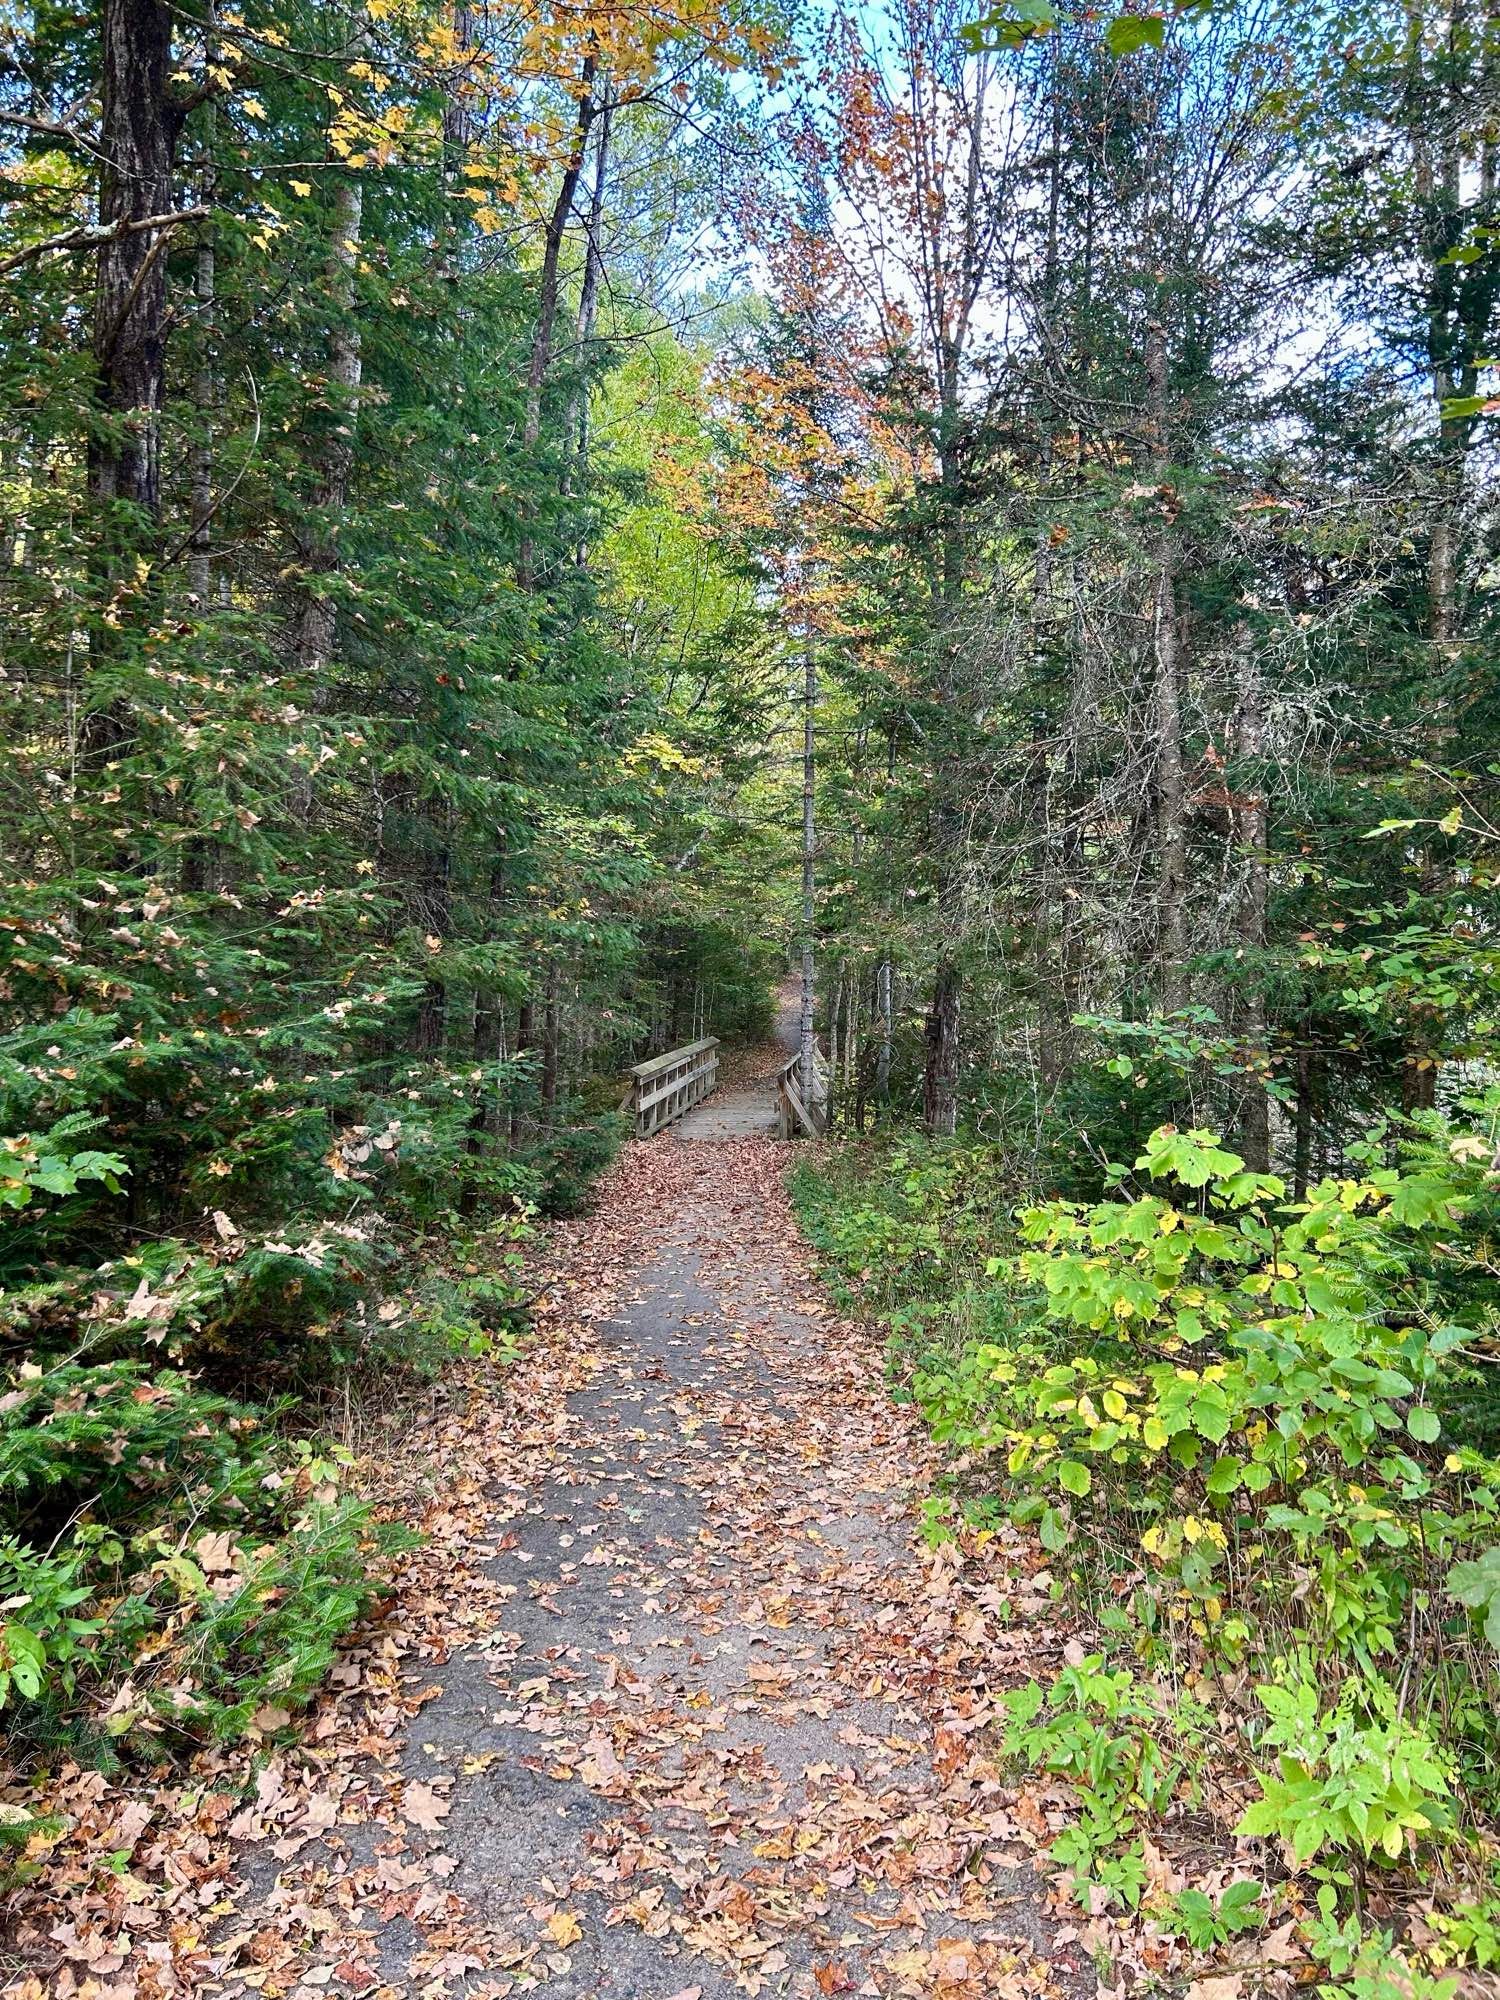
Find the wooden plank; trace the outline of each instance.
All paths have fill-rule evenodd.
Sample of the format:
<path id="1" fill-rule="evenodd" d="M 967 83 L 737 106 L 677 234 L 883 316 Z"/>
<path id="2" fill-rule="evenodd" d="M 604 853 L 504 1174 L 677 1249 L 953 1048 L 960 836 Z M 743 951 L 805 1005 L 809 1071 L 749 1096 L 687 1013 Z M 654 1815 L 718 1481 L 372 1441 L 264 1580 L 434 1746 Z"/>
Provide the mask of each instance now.
<path id="1" fill-rule="evenodd" d="M 719 1038 L 707 1037 L 631 1068 L 628 1073 L 633 1081 L 624 1103 L 634 1105 L 636 1134 L 640 1137 L 652 1137 L 709 1095 L 717 1084 Z"/>
<path id="2" fill-rule="evenodd" d="M 649 1088 L 640 1088 L 637 1100 L 642 1109 L 686 1091 L 697 1082 L 696 1076 L 681 1077 L 675 1075 L 655 1081 Z"/>
<path id="3" fill-rule="evenodd" d="M 815 1138 L 822 1135 L 803 1103 L 789 1076 L 783 1076 L 782 1091 L 786 1099 L 809 1135 Z"/>
<path id="4" fill-rule="evenodd" d="M 627 1073 L 639 1079 L 649 1079 L 667 1068 L 718 1047 L 720 1041 L 715 1037 L 710 1037 L 668 1052 L 661 1056 L 631 1067 Z"/>

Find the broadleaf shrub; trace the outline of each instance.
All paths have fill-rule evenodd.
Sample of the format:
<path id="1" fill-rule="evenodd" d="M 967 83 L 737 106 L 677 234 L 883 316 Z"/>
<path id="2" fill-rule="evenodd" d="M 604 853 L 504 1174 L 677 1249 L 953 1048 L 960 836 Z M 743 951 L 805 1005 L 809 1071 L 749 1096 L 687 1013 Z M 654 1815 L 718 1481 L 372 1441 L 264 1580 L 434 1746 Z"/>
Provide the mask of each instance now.
<path id="1" fill-rule="evenodd" d="M 1035 1531 L 1081 1616 L 1155 1678 L 1232 1723 L 1242 1784 L 1255 1790 L 1238 1826 L 1303 1867 L 1433 1864 L 1500 1807 L 1500 1464 L 1479 1445 L 1496 1434 L 1492 1358 L 1500 1299 L 1489 1241 L 1497 1210 L 1493 1101 L 1479 1099 L 1351 1146 L 1348 1172 L 1323 1178 L 1297 1199 L 1278 1176 L 1255 1171 L 1212 1129 L 1158 1126 L 1093 1199 L 1011 1203 L 1002 1151 L 965 1142 L 835 1152 L 793 1182 L 809 1231 L 847 1296 L 886 1322 L 894 1366 L 953 1461 L 948 1486 L 925 1509 L 929 1536 L 991 1526 L 998 1511 Z M 1104 1783 L 1123 1733 L 1078 1685 L 1082 1669 L 1010 1702 L 1005 1746 L 1074 1785 L 1079 1817 L 1052 1854 L 1075 1880 L 1129 1905 L 1140 1892 L 1130 1845 L 1151 1814 Z M 1136 1687 L 1131 1673 L 1100 1656 L 1084 1663 L 1099 1686 Z M 1177 1717 L 1139 1723 L 1169 1761 Z M 1217 1939 L 1212 1907 L 1197 1927 Z M 1074 1743 L 1076 1770 L 1056 1761 Z"/>

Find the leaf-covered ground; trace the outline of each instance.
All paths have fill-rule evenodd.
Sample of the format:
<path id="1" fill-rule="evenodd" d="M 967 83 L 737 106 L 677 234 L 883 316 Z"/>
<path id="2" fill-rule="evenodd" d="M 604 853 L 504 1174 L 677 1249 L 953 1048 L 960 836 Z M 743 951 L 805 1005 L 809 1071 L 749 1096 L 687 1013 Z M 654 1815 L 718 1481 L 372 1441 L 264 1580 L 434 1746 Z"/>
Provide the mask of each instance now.
<path id="1" fill-rule="evenodd" d="M 586 1220 L 560 1229 L 536 1339 L 503 1377 L 477 1367 L 440 1397 L 394 1477 L 425 1539 L 289 1749 L 283 1715 L 265 1714 L 265 1738 L 155 1787 L 72 1771 L 56 1789 L 62 1824 L 41 1876 L 16 1900 L 11 1960 L 35 1992 L 425 1995 L 526 1992 L 663 2000 L 748 1994 L 1037 1995 L 1066 1991 L 1087 1971 L 1087 1953 L 1033 1863 L 1060 1821 L 1062 1801 L 998 1772 L 987 1730 L 1003 1687 L 1057 1663 L 1041 1554 L 998 1540 L 980 1558 L 924 1548 L 913 1524 L 932 1458 L 924 1433 L 885 1393 L 878 1342 L 838 1320 L 817 1292 L 782 1192 L 786 1148 L 762 1137 L 701 1145 L 669 1138 L 627 1147 Z"/>

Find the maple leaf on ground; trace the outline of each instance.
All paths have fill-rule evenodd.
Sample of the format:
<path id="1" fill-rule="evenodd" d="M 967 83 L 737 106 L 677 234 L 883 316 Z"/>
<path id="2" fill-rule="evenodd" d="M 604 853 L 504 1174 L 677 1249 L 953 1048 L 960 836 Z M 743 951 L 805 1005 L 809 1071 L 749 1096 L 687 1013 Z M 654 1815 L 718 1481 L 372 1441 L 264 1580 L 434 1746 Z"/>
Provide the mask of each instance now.
<path id="1" fill-rule="evenodd" d="M 440 1797 L 426 1784 L 418 1782 L 406 1785 L 401 1808 L 403 1818 L 424 1830 L 435 1832 L 440 1830 L 441 1821 L 451 1809 L 451 1801 Z"/>
<path id="2" fill-rule="evenodd" d="M 570 1910 L 557 1910 L 545 1919 L 543 1927 L 558 1947 L 564 1949 L 579 1941 L 582 1936 L 582 1928 L 576 1913 Z"/>

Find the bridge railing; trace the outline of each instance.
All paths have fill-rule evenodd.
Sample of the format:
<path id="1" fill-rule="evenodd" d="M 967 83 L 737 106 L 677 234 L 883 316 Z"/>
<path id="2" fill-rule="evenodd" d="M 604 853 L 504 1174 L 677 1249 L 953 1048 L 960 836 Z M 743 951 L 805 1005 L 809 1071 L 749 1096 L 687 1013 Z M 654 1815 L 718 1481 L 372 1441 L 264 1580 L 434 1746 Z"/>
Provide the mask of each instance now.
<path id="1" fill-rule="evenodd" d="M 674 1122 L 710 1094 L 717 1084 L 719 1038 L 708 1037 L 632 1067 L 628 1073 L 632 1081 L 621 1108 L 633 1111 L 636 1137 L 649 1137 Z"/>
<path id="2" fill-rule="evenodd" d="M 813 1078 L 811 1090 L 804 1089 L 800 1055 L 792 1057 L 777 1073 L 777 1091 L 779 1136 L 786 1141 L 802 1132 L 811 1137 L 821 1137 L 828 1129 L 830 1097 L 830 1076 L 827 1061 L 821 1046 L 815 1041 L 813 1051 Z"/>

